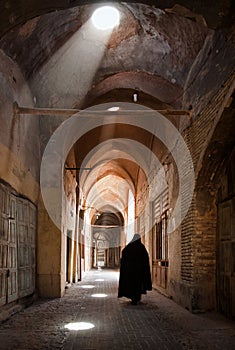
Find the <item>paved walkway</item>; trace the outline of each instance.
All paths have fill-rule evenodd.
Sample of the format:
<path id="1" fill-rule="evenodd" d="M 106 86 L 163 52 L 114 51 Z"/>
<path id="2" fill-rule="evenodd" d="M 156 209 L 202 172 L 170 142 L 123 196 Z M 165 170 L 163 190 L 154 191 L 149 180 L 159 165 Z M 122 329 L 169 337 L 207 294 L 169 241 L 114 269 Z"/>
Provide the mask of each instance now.
<path id="1" fill-rule="evenodd" d="M 235 350 L 235 323 L 225 320 L 222 316 L 215 314 L 206 314 L 194 315 L 153 290 L 144 296 L 140 305 L 132 306 L 127 298 L 117 299 L 118 272 L 107 270 L 95 270 L 86 274 L 83 281 L 78 283 L 67 289 L 65 297 L 58 299 L 37 301 L 31 306 L 12 317 L 0 325 L 0 349 L 9 350 L 47 349 L 82 350 L 114 350 L 119 349 L 134 350 L 181 350 L 199 349 L 206 350 Z M 73 326 L 87 326 L 87 323 L 94 328 L 79 330 L 73 330 L 66 328 L 69 324 Z M 100 293 L 104 294 L 102 298 Z"/>

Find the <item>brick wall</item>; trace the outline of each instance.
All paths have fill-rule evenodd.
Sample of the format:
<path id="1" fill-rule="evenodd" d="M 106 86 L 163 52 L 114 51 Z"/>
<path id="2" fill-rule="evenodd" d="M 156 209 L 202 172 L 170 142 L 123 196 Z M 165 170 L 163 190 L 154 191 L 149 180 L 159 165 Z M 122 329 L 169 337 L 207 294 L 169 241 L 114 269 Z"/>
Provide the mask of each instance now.
<path id="1" fill-rule="evenodd" d="M 216 199 L 216 188 L 212 178 L 211 183 L 204 183 L 203 187 L 198 182 L 198 178 L 201 170 L 208 165 L 203 163 L 203 157 L 208 146 L 216 126 L 225 107 L 228 99 L 231 95 L 234 76 L 231 76 L 229 80 L 222 86 L 220 90 L 208 104 L 204 110 L 192 122 L 189 128 L 183 132 L 184 138 L 190 150 L 194 165 L 195 171 L 195 186 L 194 199 L 187 216 L 183 222 L 181 228 L 181 239 L 182 259 L 181 274 L 182 280 L 190 284 L 191 282 L 195 286 L 192 299 L 192 309 L 211 308 L 215 305 L 216 263 L 216 219 L 217 211 L 215 199 Z M 211 166 L 210 168 L 213 174 L 213 165 L 214 159 L 211 159 Z"/>

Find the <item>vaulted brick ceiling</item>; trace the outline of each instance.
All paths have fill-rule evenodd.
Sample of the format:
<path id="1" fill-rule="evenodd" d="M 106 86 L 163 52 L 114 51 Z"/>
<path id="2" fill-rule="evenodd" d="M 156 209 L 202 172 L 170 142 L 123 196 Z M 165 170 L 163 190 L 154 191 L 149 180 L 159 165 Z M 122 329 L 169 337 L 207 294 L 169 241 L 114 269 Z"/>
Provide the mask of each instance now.
<path id="1" fill-rule="evenodd" d="M 57 0 L 56 2 L 53 0 L 2 0 L 0 6 L 0 36 L 19 24 L 21 24 L 28 20 L 46 13 L 59 10 L 82 5 L 96 3 L 94 4 L 104 3 L 104 0 Z M 211 28 L 217 28 L 222 25 L 226 25 L 230 24 L 232 20 L 230 16 L 234 6 L 232 0 L 215 0 L 212 5 L 211 0 L 195 0 L 191 1 L 187 0 L 180 0 L 176 1 L 172 0 L 143 0 L 141 1 L 131 0 L 124 3 L 142 3 L 156 6 L 157 8 L 164 9 L 172 8 L 174 5 L 179 4 L 198 16 L 200 15 L 204 17 L 208 26 Z M 114 0 L 113 3 L 120 3 Z M 187 10 L 183 12 L 186 14 Z M 189 12 L 187 14 L 189 17 Z"/>
<path id="2" fill-rule="evenodd" d="M 90 90 L 92 96 L 105 93 L 115 88 L 138 88 L 168 104 L 179 105 L 182 94 L 182 89 L 191 66 L 197 54 L 203 45 L 208 29 L 202 22 L 186 18 L 174 12 L 166 12 L 156 8 L 140 4 L 126 4 L 116 4 L 121 13 L 121 24 L 108 39 L 100 38 L 97 33 L 93 33 L 89 36 L 84 33 L 84 28 L 95 7 L 91 5 L 87 5 L 66 10 L 50 13 L 43 16 L 39 16 L 12 30 L 3 37 L 0 43 L 0 47 L 18 63 L 27 80 L 30 80 L 36 95 L 38 89 L 45 91 L 44 95 L 40 94 L 40 105 L 44 104 L 48 105 L 56 102 L 47 101 L 48 91 L 50 87 L 50 78 L 56 80 L 49 71 L 55 66 L 56 74 L 61 74 L 55 64 L 60 64 L 58 55 L 71 58 L 79 53 L 74 48 L 76 40 L 81 42 L 85 40 L 92 41 L 94 46 L 106 45 L 106 50 L 101 50 L 100 55 L 93 60 L 90 56 L 95 54 L 90 51 L 86 52 L 83 48 L 86 59 L 90 65 L 96 64 L 95 59 L 100 61 L 93 74 L 88 91 L 72 92 L 80 79 L 79 71 L 81 68 L 79 64 L 75 67 L 71 66 L 74 72 L 66 72 L 66 78 L 70 78 L 69 93 L 68 104 L 73 104 L 81 105 L 81 101 Z M 55 58 L 53 64 L 49 64 L 54 54 Z M 65 42 L 68 54 L 64 53 Z M 38 74 L 49 77 L 38 78 Z M 57 88 L 54 83 L 53 89 Z"/>
<path id="3" fill-rule="evenodd" d="M 202 60 L 200 53 L 205 45 L 207 35 L 222 31 L 221 37 L 210 44 L 215 46 L 214 51 L 220 51 L 216 47 L 220 41 L 225 46 L 226 31 L 232 33 L 234 16 L 233 0 L 215 0 L 212 5 L 210 0 L 196 1 L 183 0 L 179 1 L 113 1 L 121 14 L 121 23 L 108 37 L 91 28 L 89 20 L 94 10 L 103 1 L 27 0 L 9 0 L 0 2 L 0 48 L 17 63 L 30 86 L 37 107 L 83 108 L 102 103 L 115 101 L 132 102 L 132 94 L 137 88 L 139 95 L 139 103 L 154 109 L 189 107 L 194 98 L 189 87 L 192 81 L 191 72 L 194 68 L 196 59 Z M 120 182 L 124 177 L 136 184 L 139 165 L 123 157 L 108 164 L 110 170 L 107 174 L 107 164 L 99 168 L 101 191 L 105 196 L 105 184 L 102 179 L 111 175 L 115 186 L 118 175 Z M 80 165 L 90 150 L 85 141 L 79 140 L 76 147 L 76 164 Z M 135 135 L 134 139 L 151 149 L 153 142 L 152 138 L 148 137 L 144 140 L 144 131 L 136 132 L 135 128 L 129 127 L 126 132 Z M 93 185 L 97 180 L 96 175 L 92 175 L 86 179 L 87 196 L 89 192 L 91 201 L 97 201 Z M 98 128 L 97 132 L 91 139 L 94 147 L 102 140 L 107 141 L 111 134 L 106 138 L 105 128 Z M 121 196 L 125 197 L 130 186 L 125 185 L 116 205 L 118 210 L 122 211 L 122 200 Z M 117 125 L 112 136 L 117 139 L 122 134 Z M 165 151 L 163 146 L 157 146 L 159 160 Z M 233 59 L 230 54 L 226 54 L 228 68 Z M 215 83 L 210 91 L 216 88 Z M 209 56 L 207 48 L 204 52 Z M 185 89 L 188 95 L 184 96 Z M 221 70 L 225 74 L 223 66 Z"/>
<path id="4" fill-rule="evenodd" d="M 29 83 L 40 107 L 67 107 L 91 105 L 98 98 L 102 102 L 101 97 L 116 89 L 133 89 L 137 88 L 160 102 L 173 107 L 180 107 L 182 102 L 183 90 L 189 72 L 199 52 L 204 44 L 206 36 L 211 30 L 222 27 L 227 28 L 231 25 L 233 17 L 232 1 L 216 0 L 211 7 L 210 1 L 129 1 L 123 2 L 113 1 L 121 14 L 121 22 L 118 28 L 114 30 L 109 38 L 102 38 L 96 33 L 86 34 L 88 21 L 92 13 L 101 1 L 57 1 L 55 6 L 55 1 L 9 1 L 1 1 L 0 22 L 0 48 L 18 64 Z M 94 52 L 82 49 L 88 66 L 96 65 L 89 78 L 87 71 L 81 85 L 81 64 L 71 59 L 79 55 L 76 45 L 76 41 L 85 46 L 84 42 L 90 42 L 96 52 L 96 58 Z M 67 61 L 71 69 L 64 69 L 63 65 Z M 65 79 L 70 81 L 66 84 L 57 81 Z M 81 89 L 76 89 L 79 83 Z M 80 55 L 77 60 L 81 59 Z"/>

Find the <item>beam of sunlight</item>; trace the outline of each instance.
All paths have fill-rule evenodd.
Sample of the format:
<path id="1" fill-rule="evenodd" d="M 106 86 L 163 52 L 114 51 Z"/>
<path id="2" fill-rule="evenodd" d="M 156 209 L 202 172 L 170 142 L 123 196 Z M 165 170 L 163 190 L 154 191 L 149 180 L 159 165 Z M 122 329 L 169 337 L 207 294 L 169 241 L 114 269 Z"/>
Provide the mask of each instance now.
<path id="1" fill-rule="evenodd" d="M 104 6 L 95 10 L 92 16 L 92 21 L 94 25 L 97 29 L 104 30 L 111 29 L 118 25 L 119 25 L 120 15 L 119 16 L 119 11 L 115 8 L 111 6 Z"/>
<path id="2" fill-rule="evenodd" d="M 90 329 L 95 327 L 94 324 L 86 322 L 76 322 L 72 323 L 69 323 L 64 326 L 66 329 L 73 330 L 85 330 Z"/>
<path id="3" fill-rule="evenodd" d="M 70 39 L 51 56 L 49 60 L 41 69 L 36 76 L 32 83 L 34 91 L 40 91 L 40 100 L 44 102 L 47 105 L 53 103 L 53 107 L 66 108 L 71 107 L 79 101 L 83 101 L 87 93 L 90 89 L 95 75 L 98 69 L 106 50 L 107 44 L 112 33 L 112 29 L 104 31 L 97 31 L 92 24 L 91 18 L 70 38 Z M 54 90 L 54 95 L 50 93 Z"/>
<path id="4" fill-rule="evenodd" d="M 107 294 L 99 293 L 95 294 L 90 295 L 95 298 L 103 298 L 107 297 Z"/>

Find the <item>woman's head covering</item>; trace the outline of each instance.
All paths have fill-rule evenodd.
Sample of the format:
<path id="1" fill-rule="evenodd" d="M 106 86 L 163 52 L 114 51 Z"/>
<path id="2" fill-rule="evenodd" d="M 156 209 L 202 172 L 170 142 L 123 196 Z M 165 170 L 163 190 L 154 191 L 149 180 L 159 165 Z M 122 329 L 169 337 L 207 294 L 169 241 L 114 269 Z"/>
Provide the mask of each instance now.
<path id="1" fill-rule="evenodd" d="M 134 234 L 134 235 L 131 241 L 132 242 L 136 241 L 141 239 L 141 238 L 140 234 L 136 234 L 138 233 Z"/>

